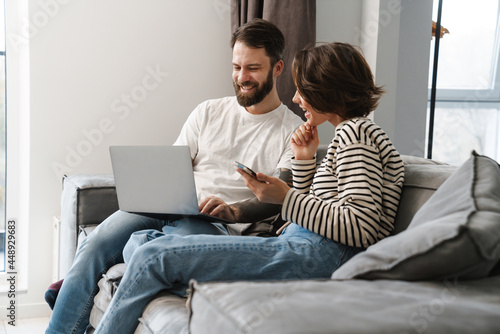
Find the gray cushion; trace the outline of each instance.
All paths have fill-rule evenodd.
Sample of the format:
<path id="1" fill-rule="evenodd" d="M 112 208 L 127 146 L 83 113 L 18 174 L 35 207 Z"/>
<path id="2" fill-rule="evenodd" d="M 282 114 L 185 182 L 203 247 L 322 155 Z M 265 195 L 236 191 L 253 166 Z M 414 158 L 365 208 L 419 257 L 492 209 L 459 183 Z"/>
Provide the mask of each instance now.
<path id="1" fill-rule="evenodd" d="M 142 315 L 139 319 L 139 324 L 134 334 L 145 334 L 166 333 L 185 334 L 189 333 L 188 328 L 189 313 L 186 304 L 186 300 L 168 292 L 169 291 L 162 291 L 150 302 L 144 310 Z"/>
<path id="2" fill-rule="evenodd" d="M 164 333 L 175 333 L 177 334 L 188 333 L 188 320 L 189 316 L 186 304 L 186 300 L 166 291 L 162 291 L 147 305 L 139 319 L 139 324 L 134 334 L 141 334 Z M 110 268 L 98 282 L 99 290 L 94 299 L 94 305 L 91 311 L 89 322 L 92 328 L 97 328 L 117 289 L 126 269 L 125 263 L 119 263 Z M 92 333 L 88 329 L 87 334 Z"/>
<path id="3" fill-rule="evenodd" d="M 500 276 L 482 279 L 464 282 L 459 280 L 410 282 L 389 280 L 349 280 L 345 281 L 315 280 L 268 282 L 194 283 L 191 304 L 190 333 L 215 334 L 236 333 L 267 334 L 272 333 L 301 334 L 308 333 L 321 334 L 342 333 L 360 334 L 389 333 L 395 334 L 412 333 L 440 334 L 447 333 L 500 333 Z"/>
<path id="4" fill-rule="evenodd" d="M 464 279 L 474 279 L 487 276 L 500 259 L 500 167 L 496 162 L 484 156 L 480 156 L 473 152 L 472 157 L 447 179 L 415 215 L 407 230 L 385 239 L 370 247 L 366 251 L 355 256 L 332 275 L 333 279 L 348 279 L 352 278 L 417 280 L 442 279 L 457 277 Z"/>
<path id="5" fill-rule="evenodd" d="M 110 303 L 113 296 L 116 291 L 127 266 L 123 263 L 115 265 L 108 270 L 98 282 L 99 290 L 97 294 L 94 298 L 94 305 L 91 311 L 89 322 L 93 328 L 97 328 L 97 327 Z"/>

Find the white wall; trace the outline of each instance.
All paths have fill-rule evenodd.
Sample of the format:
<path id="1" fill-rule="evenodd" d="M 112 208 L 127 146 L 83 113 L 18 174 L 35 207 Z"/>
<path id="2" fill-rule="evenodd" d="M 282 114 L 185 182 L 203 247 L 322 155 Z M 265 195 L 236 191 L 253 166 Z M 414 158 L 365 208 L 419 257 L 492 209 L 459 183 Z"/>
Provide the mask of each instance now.
<path id="1" fill-rule="evenodd" d="M 52 249 L 53 245 L 52 218 L 60 213 L 61 173 L 111 173 L 108 146 L 114 144 L 169 144 L 174 141 L 184 121 L 195 106 L 205 99 L 232 95 L 229 4 L 229 0 L 168 0 L 156 1 L 112 0 L 108 1 L 88 0 L 20 0 L 8 2 L 8 8 L 28 3 L 29 9 L 8 20 L 8 32 L 17 34 L 24 43 L 18 45 L 8 44 L 8 51 L 16 55 L 16 47 L 22 51 L 18 56 L 28 59 L 25 63 L 10 62 L 11 73 L 28 72 L 24 78 L 29 85 L 16 84 L 18 92 L 24 92 L 30 99 L 25 99 L 20 95 L 8 96 L 8 110 L 20 116 L 17 129 L 11 131 L 14 141 L 21 141 L 19 158 L 21 162 L 17 182 L 11 189 L 18 192 L 19 205 L 8 206 L 8 216 L 19 220 L 21 244 L 28 245 L 20 275 L 26 278 L 22 286 L 27 289 L 18 296 L 18 318 L 37 316 L 51 313 L 43 300 L 43 294 L 52 280 Z M 363 29 L 363 0 L 317 0 L 317 41 L 342 41 L 356 44 Z M 322 142 L 328 143 L 334 134 L 330 125 L 320 128 Z M 28 21 L 32 24 L 29 33 L 22 25 Z M 0 308 L 8 301 L 0 295 Z M 159 72 L 156 82 L 150 72 Z"/>
<path id="2" fill-rule="evenodd" d="M 9 21 L 12 25 L 30 20 L 30 31 L 12 26 L 10 32 L 15 32 L 21 44 L 8 46 L 13 55 L 18 47 L 25 50 L 25 42 L 29 41 L 29 131 L 28 153 L 21 163 L 28 168 L 21 179 L 30 181 L 25 190 L 27 196 L 19 206 L 10 210 L 7 215 L 17 219 L 19 226 L 24 232 L 18 243 L 29 246 L 20 275 L 27 278 L 18 294 L 18 318 L 49 314 L 49 309 L 43 300 L 43 294 L 52 281 L 52 217 L 60 213 L 61 173 L 111 173 L 108 146 L 114 144 L 171 144 L 175 139 L 184 121 L 195 106 L 204 100 L 233 94 L 231 82 L 231 62 L 229 10 L 228 1 L 175 0 L 149 1 L 116 0 L 112 1 L 28 0 L 29 12 L 21 13 L 19 22 Z M 0 305 L 8 301 L 2 296 Z"/>
<path id="3" fill-rule="evenodd" d="M 317 42 L 344 42 L 358 45 L 359 36 L 361 31 L 362 0 L 352 0 L 348 1 L 342 0 L 317 0 L 316 4 L 317 6 L 317 31 L 316 38 Z M 325 123 L 318 127 L 321 144 L 329 144 L 334 134 L 334 129 L 331 124 Z"/>

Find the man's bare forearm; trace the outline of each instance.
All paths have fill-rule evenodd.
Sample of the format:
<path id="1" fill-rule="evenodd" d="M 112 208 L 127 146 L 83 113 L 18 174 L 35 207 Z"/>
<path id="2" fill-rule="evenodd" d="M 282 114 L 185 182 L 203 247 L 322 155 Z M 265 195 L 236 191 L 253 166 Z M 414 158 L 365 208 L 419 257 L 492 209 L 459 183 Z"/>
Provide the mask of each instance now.
<path id="1" fill-rule="evenodd" d="M 281 209 L 281 205 L 264 203 L 260 202 L 257 198 L 254 198 L 239 202 L 235 203 L 230 206 L 233 211 L 238 222 L 257 222 L 269 217 L 279 214 Z M 284 181 L 292 188 L 292 174 L 290 169 L 280 168 L 275 170 L 273 176 L 278 178 Z"/>

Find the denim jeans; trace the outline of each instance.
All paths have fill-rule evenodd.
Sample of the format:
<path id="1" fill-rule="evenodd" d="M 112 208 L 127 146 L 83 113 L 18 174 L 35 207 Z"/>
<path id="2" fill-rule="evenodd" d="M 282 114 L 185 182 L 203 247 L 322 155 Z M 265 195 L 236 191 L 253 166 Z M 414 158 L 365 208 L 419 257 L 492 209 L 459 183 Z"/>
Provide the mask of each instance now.
<path id="1" fill-rule="evenodd" d="M 264 238 L 260 237 L 201 235 L 168 235 L 155 230 L 137 232 L 132 235 L 124 250 L 124 258 L 127 268 L 119 286 L 95 333 L 133 333 L 144 308 L 160 291 L 167 289 L 176 294 L 183 296 L 190 279 L 195 279 L 200 282 L 209 281 L 254 280 L 277 280 L 327 278 L 341 265 L 363 249 L 350 247 L 325 238 L 295 224 L 290 224 L 279 237 Z"/>
<path id="2" fill-rule="evenodd" d="M 46 333 L 69 334 L 84 333 L 89 323 L 89 317 L 94 301 L 94 297 L 98 291 L 97 283 L 105 272 L 115 264 L 123 262 L 123 249 L 132 234 L 137 231 L 146 230 L 163 231 L 166 235 L 176 233 L 183 235 L 202 233 L 207 234 L 228 234 L 223 225 L 196 221 L 173 221 L 158 219 L 117 211 L 98 226 L 83 242 L 78 250 L 73 264 L 65 278 L 56 301 Z"/>

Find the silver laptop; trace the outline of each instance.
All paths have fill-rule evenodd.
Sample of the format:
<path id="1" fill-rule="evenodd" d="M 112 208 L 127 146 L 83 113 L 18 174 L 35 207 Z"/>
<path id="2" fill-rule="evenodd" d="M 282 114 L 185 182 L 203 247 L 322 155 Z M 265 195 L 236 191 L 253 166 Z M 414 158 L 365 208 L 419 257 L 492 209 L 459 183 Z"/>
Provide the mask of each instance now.
<path id="1" fill-rule="evenodd" d="M 118 200 L 119 210 L 160 218 L 175 215 L 189 217 L 195 216 L 208 221 L 219 221 L 230 223 L 234 222 L 208 215 L 202 214 L 199 211 L 190 151 L 187 146 L 109 146 Z"/>

